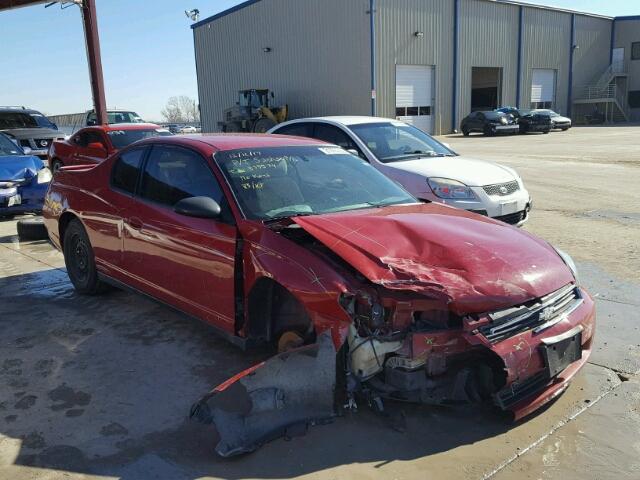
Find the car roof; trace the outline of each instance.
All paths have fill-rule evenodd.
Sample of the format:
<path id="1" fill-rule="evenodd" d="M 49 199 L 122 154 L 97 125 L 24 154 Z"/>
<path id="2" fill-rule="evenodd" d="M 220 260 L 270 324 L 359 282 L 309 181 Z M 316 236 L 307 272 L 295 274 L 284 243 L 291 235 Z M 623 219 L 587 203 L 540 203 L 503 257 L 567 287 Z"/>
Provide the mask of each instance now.
<path id="1" fill-rule="evenodd" d="M 288 146 L 308 146 L 327 145 L 327 143 L 320 140 L 286 135 L 248 134 L 236 133 L 234 134 L 225 133 L 221 134 L 199 134 L 157 137 L 147 139 L 137 143 L 159 143 L 192 146 L 200 150 L 213 152 L 249 148 L 281 147 Z"/>
<path id="2" fill-rule="evenodd" d="M 155 129 L 159 129 L 164 128 L 156 124 L 148 123 L 121 123 L 117 124 L 98 125 L 86 127 L 82 129 L 77 132 L 89 130 L 95 130 L 95 129 L 107 132 L 113 131 L 140 130 Z"/>
<path id="3" fill-rule="evenodd" d="M 347 126 L 351 125 L 368 124 L 391 122 L 399 122 L 398 120 L 390 118 L 366 116 L 326 116 L 322 117 L 313 117 L 297 119 L 286 123 L 289 124 L 307 122 L 324 122 L 344 125 Z"/>

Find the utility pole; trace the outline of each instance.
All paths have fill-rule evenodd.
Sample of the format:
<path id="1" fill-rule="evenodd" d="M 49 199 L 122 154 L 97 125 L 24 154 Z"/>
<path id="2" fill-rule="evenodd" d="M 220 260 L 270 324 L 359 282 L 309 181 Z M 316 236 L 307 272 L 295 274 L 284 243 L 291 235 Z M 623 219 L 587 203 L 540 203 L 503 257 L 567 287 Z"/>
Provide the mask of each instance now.
<path id="1" fill-rule="evenodd" d="M 80 6 L 82 15 L 85 37 L 87 54 L 94 107 L 98 124 L 102 125 L 108 123 L 107 115 L 106 100 L 102 68 L 95 0 L 84 0 Z"/>

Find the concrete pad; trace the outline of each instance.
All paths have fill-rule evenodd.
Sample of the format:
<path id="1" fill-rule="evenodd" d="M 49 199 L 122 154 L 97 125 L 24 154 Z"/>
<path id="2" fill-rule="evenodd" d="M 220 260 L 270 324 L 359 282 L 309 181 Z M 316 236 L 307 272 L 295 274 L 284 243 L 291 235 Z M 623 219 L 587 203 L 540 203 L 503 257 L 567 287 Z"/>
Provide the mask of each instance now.
<path id="1" fill-rule="evenodd" d="M 523 480 L 557 479 L 570 480 L 599 479 L 637 480 L 640 475 L 640 389 L 640 381 L 635 379 L 624 383 L 611 394 L 562 429 L 549 436 L 540 444 L 507 466 L 493 477 L 497 480 L 517 478 Z"/>

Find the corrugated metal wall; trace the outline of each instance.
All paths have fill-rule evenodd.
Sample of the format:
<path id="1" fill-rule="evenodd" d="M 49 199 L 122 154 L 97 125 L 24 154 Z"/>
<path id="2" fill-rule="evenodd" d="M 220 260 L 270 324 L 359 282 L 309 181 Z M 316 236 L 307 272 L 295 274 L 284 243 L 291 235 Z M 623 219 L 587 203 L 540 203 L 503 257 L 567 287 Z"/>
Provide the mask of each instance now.
<path id="1" fill-rule="evenodd" d="M 514 105 L 516 101 L 516 87 L 518 48 L 519 10 L 517 6 L 506 4 L 499 4 L 482 0 L 465 0 L 460 3 L 459 38 L 459 79 L 458 102 L 458 126 L 463 117 L 469 114 L 471 110 L 472 67 L 502 67 L 502 90 L 501 95 L 502 105 Z"/>
<path id="2" fill-rule="evenodd" d="M 395 114 L 395 95 L 396 65 L 435 65 L 434 131 L 437 133 L 450 131 L 451 119 L 453 56 L 453 0 L 377 0 L 376 28 L 378 115 L 393 118 Z M 417 31 L 424 32 L 424 37 L 415 37 Z"/>
<path id="3" fill-rule="evenodd" d="M 233 105 L 239 89 L 255 87 L 270 88 L 276 92 L 278 102 L 289 103 L 292 117 L 343 114 L 368 115 L 370 111 L 370 55 L 369 0 L 264 0 L 195 29 L 196 58 L 203 125 L 206 132 L 215 129 L 224 109 Z M 454 0 L 376 0 L 376 72 L 378 116 L 395 117 L 395 65 L 428 65 L 435 67 L 434 133 L 449 133 L 452 123 L 454 36 Z M 520 6 L 483 0 L 459 0 L 459 23 L 457 124 L 470 111 L 472 67 L 497 67 L 502 69 L 501 104 L 508 105 L 516 104 L 519 21 Z M 532 69 L 556 69 L 556 110 L 567 113 L 571 24 L 571 12 L 523 6 L 521 93 L 520 107 L 530 107 Z M 608 66 L 611 19 L 576 14 L 576 42 L 580 48 L 574 52 L 574 87 L 589 83 Z M 272 47 L 272 53 L 263 53 L 263 47 Z M 416 37 L 414 32 L 423 32 L 424 36 Z"/>
<path id="4" fill-rule="evenodd" d="M 356 114 L 370 114 L 370 34 L 368 9 L 369 0 L 263 0 L 255 4 L 196 28 L 194 34 L 199 94 L 203 131 L 215 131 L 225 109 L 236 104 L 238 90 L 248 88 L 269 88 L 276 92 L 276 103 L 288 103 L 292 118 L 315 115 Z M 272 48 L 271 53 L 262 52 L 265 47 Z"/>
<path id="5" fill-rule="evenodd" d="M 610 65 L 609 58 L 610 54 L 612 21 L 607 19 L 577 15 L 576 18 L 576 44 L 579 48 L 574 51 L 574 71 L 573 76 L 574 92 L 578 91 L 579 87 L 595 83 Z"/>
<path id="6" fill-rule="evenodd" d="M 640 19 L 630 20 L 632 19 L 621 19 L 616 20 L 615 31 L 615 40 L 614 44 L 616 48 L 624 48 L 624 59 L 628 74 L 627 80 L 628 91 L 635 91 L 640 90 L 640 60 L 631 60 L 631 44 L 634 42 L 640 42 Z M 637 108 L 630 111 L 632 120 L 636 121 L 640 121 L 640 109 Z"/>
<path id="7" fill-rule="evenodd" d="M 531 92 L 531 70 L 536 68 L 547 69 L 553 69 L 557 71 L 556 82 L 556 111 L 566 114 L 567 110 L 571 25 L 571 14 L 563 12 L 531 8 L 525 8 L 524 13 L 521 97 L 521 107 L 529 107 Z"/>

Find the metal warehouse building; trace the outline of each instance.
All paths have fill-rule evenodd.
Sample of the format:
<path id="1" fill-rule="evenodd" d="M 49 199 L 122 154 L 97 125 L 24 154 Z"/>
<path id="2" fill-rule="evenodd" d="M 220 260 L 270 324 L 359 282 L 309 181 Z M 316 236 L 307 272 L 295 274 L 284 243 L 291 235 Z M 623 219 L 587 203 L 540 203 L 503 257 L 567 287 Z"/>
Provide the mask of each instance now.
<path id="1" fill-rule="evenodd" d="M 525 108 L 546 107 L 574 117 L 578 122 L 597 109 L 613 121 L 640 120 L 640 17 L 607 17 L 509 1 L 475 0 L 251 0 L 193 25 L 201 116 L 204 131 L 215 131 L 225 109 L 236 104 L 238 89 L 268 88 L 276 93 L 277 102 L 289 105 L 291 118 L 325 115 L 373 115 L 402 119 L 434 134 L 452 132 L 470 111 L 509 105 Z"/>

